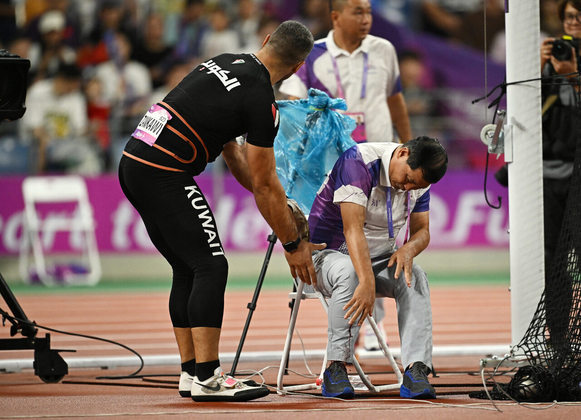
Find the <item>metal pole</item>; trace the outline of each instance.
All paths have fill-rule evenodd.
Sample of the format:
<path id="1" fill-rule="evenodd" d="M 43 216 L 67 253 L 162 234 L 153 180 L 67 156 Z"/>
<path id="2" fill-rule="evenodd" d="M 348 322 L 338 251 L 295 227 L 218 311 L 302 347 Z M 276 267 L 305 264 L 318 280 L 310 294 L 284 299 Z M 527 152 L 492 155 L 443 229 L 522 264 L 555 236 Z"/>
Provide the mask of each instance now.
<path id="1" fill-rule="evenodd" d="M 269 244 L 265 256 L 254 293 L 252 300 L 247 306 L 249 310 L 244 328 L 243 329 L 241 337 L 236 354 L 233 361 L 230 373 L 230 376 L 235 376 L 236 369 L 245 340 L 249 327 L 258 299 L 272 253 L 275 243 L 276 245 L 277 237 L 273 231 L 268 237 Z"/>

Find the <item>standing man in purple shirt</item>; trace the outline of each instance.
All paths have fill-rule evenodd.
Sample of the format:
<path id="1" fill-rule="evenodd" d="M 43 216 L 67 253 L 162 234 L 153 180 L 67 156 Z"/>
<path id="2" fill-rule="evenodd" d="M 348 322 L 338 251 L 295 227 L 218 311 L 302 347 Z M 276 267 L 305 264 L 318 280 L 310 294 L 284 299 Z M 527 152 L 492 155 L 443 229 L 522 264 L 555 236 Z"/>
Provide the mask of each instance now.
<path id="1" fill-rule="evenodd" d="M 372 23 L 371 5 L 369 0 L 330 0 L 333 28 L 325 38 L 317 40 L 303 67 L 281 84 L 280 92 L 292 98 L 306 98 L 308 89 L 312 87 L 323 91 L 331 96 L 345 99 L 348 108 L 346 113 L 356 120 L 357 125 L 352 138 L 357 142 L 370 142 L 399 141 L 404 143 L 412 137 L 407 107 L 403 96 L 396 50 L 389 41 L 369 34 Z M 394 134 L 392 125 L 396 129 L 398 137 Z"/>
<path id="2" fill-rule="evenodd" d="M 309 226 L 312 242 L 327 242 L 327 249 L 314 252 L 313 260 L 317 276 L 316 288 L 329 300 L 327 357 L 330 363 L 324 374 L 322 392 L 323 396 L 350 398 L 354 393 L 344 365 L 352 360 L 354 349 L 354 339 L 365 318 L 372 313 L 376 296 L 395 298 L 397 305 L 398 323 L 402 349 L 401 357 L 405 372 L 400 394 L 404 398 L 435 398 L 435 392 L 427 378 L 432 362 L 432 323 L 428 281 L 425 272 L 412 260 L 429 245 L 429 186 L 443 178 L 447 168 L 447 153 L 436 139 L 422 136 L 401 145 L 394 143 L 366 143 L 353 146 L 340 157 L 315 198 L 309 217 Z M 396 245 L 395 238 L 408 221 L 409 238 L 399 249 Z"/>

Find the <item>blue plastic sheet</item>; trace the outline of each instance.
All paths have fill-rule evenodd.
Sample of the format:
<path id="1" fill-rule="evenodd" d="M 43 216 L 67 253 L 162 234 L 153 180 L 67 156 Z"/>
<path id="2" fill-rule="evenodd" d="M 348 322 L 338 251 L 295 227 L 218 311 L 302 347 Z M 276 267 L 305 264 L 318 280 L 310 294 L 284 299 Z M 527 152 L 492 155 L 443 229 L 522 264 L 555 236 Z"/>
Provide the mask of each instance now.
<path id="1" fill-rule="evenodd" d="M 325 93 L 319 90 L 311 88 L 308 92 L 308 99 L 278 101 L 280 116 L 280 127 L 274 142 L 274 149 L 277 174 L 288 197 L 297 201 L 305 214 L 309 213 L 317 192 L 338 158 L 343 152 L 356 144 L 351 138 L 351 134 L 357 124 L 353 119 L 336 111 L 347 109 L 344 99 L 332 99 Z"/>

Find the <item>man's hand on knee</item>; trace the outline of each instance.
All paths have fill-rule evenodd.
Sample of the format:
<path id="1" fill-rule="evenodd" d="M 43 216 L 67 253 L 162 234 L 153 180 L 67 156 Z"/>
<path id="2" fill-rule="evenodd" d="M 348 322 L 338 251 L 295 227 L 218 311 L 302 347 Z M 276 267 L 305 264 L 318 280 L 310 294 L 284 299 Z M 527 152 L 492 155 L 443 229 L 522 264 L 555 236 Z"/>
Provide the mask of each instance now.
<path id="1" fill-rule="evenodd" d="M 364 284 L 360 283 L 357 287 L 351 299 L 342 309 L 347 311 L 344 318 L 349 320 L 350 325 L 356 324 L 360 327 L 367 316 L 372 314 L 375 301 L 375 285 L 374 282 L 371 284 Z"/>

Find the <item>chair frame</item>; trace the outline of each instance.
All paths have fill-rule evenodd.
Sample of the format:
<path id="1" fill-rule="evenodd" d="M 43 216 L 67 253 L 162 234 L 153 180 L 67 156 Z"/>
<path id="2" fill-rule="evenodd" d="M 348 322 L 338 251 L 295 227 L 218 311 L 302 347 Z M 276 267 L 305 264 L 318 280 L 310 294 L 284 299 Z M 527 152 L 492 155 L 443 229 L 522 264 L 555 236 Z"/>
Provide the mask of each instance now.
<path id="1" fill-rule="evenodd" d="M 58 227 L 53 227 L 54 231 L 80 232 L 83 242 L 82 256 L 88 263 L 87 273 L 66 275 L 64 279 L 65 284 L 73 284 L 94 285 L 100 280 L 102 269 L 95 236 L 95 225 L 92 208 L 88 198 L 88 194 L 85 182 L 80 176 L 35 176 L 24 179 L 22 187 L 24 203 L 23 226 L 23 231 L 20 249 L 19 270 L 22 278 L 26 283 L 31 281 L 30 270 L 35 269 L 40 281 L 44 284 L 50 286 L 58 284 L 54 275 L 48 272 L 44 249 L 43 249 L 41 233 L 45 232 L 45 224 L 37 212 L 36 203 L 75 203 L 77 208 L 73 217 L 63 218 L 60 222 Z M 32 261 L 29 260 L 32 253 Z"/>
<path id="2" fill-rule="evenodd" d="M 292 310 L 284 348 L 278 373 L 277 382 L 277 394 L 283 395 L 293 391 L 299 391 L 320 388 L 327 362 L 327 356 L 326 351 L 323 361 L 319 376 L 314 383 L 298 385 L 284 386 L 283 381 L 284 374 L 287 369 L 287 363 L 289 359 L 292 340 L 301 301 L 305 299 L 319 299 L 326 313 L 328 310 L 328 303 L 324 296 L 318 291 L 310 292 L 304 292 L 304 282 L 295 279 L 296 292 L 291 292 L 289 296 L 294 302 Z M 370 381 L 369 377 L 365 374 L 355 356 L 353 356 L 353 364 L 359 376 L 369 391 L 376 392 L 399 389 L 403 381 L 403 376 L 385 340 L 381 338 L 381 334 L 373 317 L 368 316 L 367 319 L 377 337 L 381 349 L 389 364 L 393 370 L 397 379 L 397 383 L 381 385 L 375 385 Z"/>

